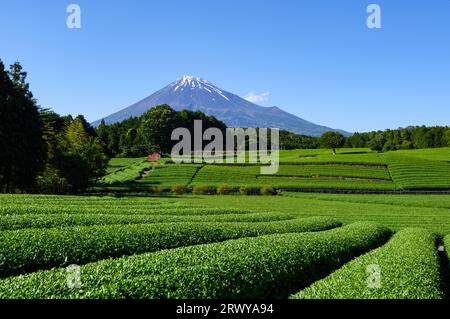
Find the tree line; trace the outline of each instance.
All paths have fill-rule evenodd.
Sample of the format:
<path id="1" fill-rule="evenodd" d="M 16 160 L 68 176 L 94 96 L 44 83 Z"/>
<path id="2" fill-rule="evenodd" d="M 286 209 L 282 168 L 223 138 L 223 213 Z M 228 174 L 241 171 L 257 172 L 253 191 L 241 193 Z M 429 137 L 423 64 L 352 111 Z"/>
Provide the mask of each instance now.
<path id="1" fill-rule="evenodd" d="M 109 159 L 103 152 L 104 146 L 94 130 L 86 121 L 82 115 L 75 118 L 69 116 L 61 116 L 49 110 L 40 108 L 35 100 L 26 80 L 27 74 L 17 62 L 10 66 L 9 70 L 5 69 L 4 63 L 0 59 L 0 191 L 9 193 L 14 192 L 62 193 L 79 191 L 89 186 L 94 179 L 104 174 Z"/>
<path id="2" fill-rule="evenodd" d="M 355 133 L 351 136 L 345 139 L 344 147 L 355 148 L 363 148 L 367 147 L 373 150 L 383 152 L 407 149 L 418 149 L 431 148 L 450 147 L 450 126 L 435 126 L 431 127 L 421 126 L 408 126 L 410 127 L 381 131 L 376 131 L 365 133 Z"/>
<path id="3" fill-rule="evenodd" d="M 171 140 L 172 131 L 178 128 L 186 128 L 194 135 L 194 120 L 201 120 L 203 132 L 209 128 L 218 128 L 224 133 L 227 127 L 224 123 L 212 116 L 208 116 L 201 112 L 196 112 L 187 110 L 177 111 L 173 110 L 170 106 L 165 104 L 154 107 L 139 117 L 133 117 L 119 123 L 108 125 L 102 120 L 96 131 L 98 136 L 105 145 L 105 153 L 112 157 L 143 157 L 155 152 L 159 152 L 167 154 L 171 152 L 172 148 L 177 142 Z"/>

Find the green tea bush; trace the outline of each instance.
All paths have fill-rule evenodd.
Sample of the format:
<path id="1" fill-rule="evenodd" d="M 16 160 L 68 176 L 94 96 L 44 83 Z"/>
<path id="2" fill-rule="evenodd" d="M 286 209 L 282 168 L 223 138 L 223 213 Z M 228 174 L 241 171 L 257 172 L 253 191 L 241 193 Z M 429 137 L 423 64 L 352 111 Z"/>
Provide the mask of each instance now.
<path id="1" fill-rule="evenodd" d="M 187 187 L 186 185 L 174 185 L 176 186 L 172 186 L 171 191 L 173 193 L 179 195 L 185 194 L 186 193 L 188 188 Z"/>
<path id="2" fill-rule="evenodd" d="M 439 258 L 436 247 L 437 236 L 429 231 L 420 229 L 409 228 L 399 232 L 384 246 L 358 258 L 350 262 L 326 278 L 315 283 L 304 290 L 293 296 L 293 298 L 320 299 L 427 299 L 437 299 L 445 297 L 441 289 L 442 283 Z M 374 275 L 373 271 L 379 271 L 379 275 Z"/>
<path id="3" fill-rule="evenodd" d="M 149 186 L 149 190 L 148 188 L 150 194 L 159 195 L 163 193 L 164 192 L 164 188 L 160 186 L 151 186 L 150 188 Z"/>
<path id="4" fill-rule="evenodd" d="M 271 213 L 266 213 L 261 213 L 210 215 L 177 215 L 135 214 L 124 215 L 114 214 L 52 214 L 18 215 L 0 216 L 0 231 L 25 229 L 30 228 L 50 228 L 80 226 L 122 225 L 161 223 L 190 222 L 264 222 L 285 220 L 294 219 L 291 215 L 287 214 Z"/>
<path id="5" fill-rule="evenodd" d="M 193 187 L 193 194 L 198 195 L 213 195 L 216 193 L 216 189 L 215 188 L 211 186 L 201 185 L 197 185 Z"/>
<path id="6" fill-rule="evenodd" d="M 236 189 L 225 184 L 222 184 L 217 187 L 217 194 L 222 195 L 228 195 L 232 194 L 236 192 Z"/>
<path id="7" fill-rule="evenodd" d="M 0 298 L 32 298 L 36 299 L 57 298 L 125 298 L 158 299 L 162 298 L 195 299 L 226 299 L 283 297 L 296 288 L 303 287 L 349 260 L 385 242 L 391 233 L 388 229 L 372 223 L 357 223 L 345 227 L 317 233 L 291 233 L 232 240 L 220 243 L 194 246 L 98 262 L 81 267 L 81 289 L 68 289 L 67 284 L 67 274 L 65 269 L 56 269 L 0 280 Z"/>
<path id="8" fill-rule="evenodd" d="M 157 185 L 166 186 L 170 191 L 170 187 L 178 185 L 183 185 L 187 186 L 190 183 L 194 176 L 201 167 L 201 165 L 179 164 L 164 164 L 166 165 L 155 166 L 153 170 L 148 174 L 144 175 L 142 179 L 135 183 L 137 187 L 145 187 Z"/>
<path id="9" fill-rule="evenodd" d="M 98 183 L 102 185 L 115 185 L 122 184 L 133 181 L 141 177 L 142 173 L 151 169 L 153 165 L 146 160 L 142 160 L 141 162 L 135 163 L 131 165 L 117 170 L 107 175 L 100 179 L 99 179 Z"/>
<path id="10" fill-rule="evenodd" d="M 443 244 L 446 256 L 447 256 L 448 260 L 447 264 L 450 266 L 450 235 L 447 235 L 444 239 Z M 450 273 L 450 269 L 446 270 Z M 450 284 L 449 285 L 450 287 Z"/>
<path id="11" fill-rule="evenodd" d="M 67 207 L 56 205 L 57 206 L 47 205 L 28 205 L 24 206 L 12 205 L 4 206 L 0 207 L 0 216 L 11 217 L 9 216 L 28 215 L 36 215 L 43 214 L 47 215 L 74 214 L 101 214 L 110 215 L 114 214 L 123 215 L 141 215 L 145 214 L 166 215 L 211 215 L 234 214 L 246 214 L 251 213 L 251 211 L 239 209 L 215 208 L 183 204 L 173 205 L 175 204 L 162 204 L 158 205 L 144 205 L 140 207 L 119 207 L 115 206 L 109 207 L 106 205 L 97 207 L 72 206 L 67 205 Z"/>
<path id="12" fill-rule="evenodd" d="M 244 237 L 250 237 L 265 234 L 323 230 L 336 227 L 341 224 L 328 218 L 311 218 L 295 220 L 266 223 L 192 223 L 124 225 L 81 227 L 75 227 L 56 229 L 29 229 L 17 231 L 8 231 L 0 232 L 0 277 L 2 277 L 72 264 L 83 264 L 103 259 L 155 251 L 183 246 L 195 245 Z"/>
<path id="13" fill-rule="evenodd" d="M 260 190 L 260 194 L 263 195 L 268 196 L 275 195 L 276 193 L 276 192 L 273 187 L 271 187 L 265 186 L 267 187 L 262 187 Z"/>
<path id="14" fill-rule="evenodd" d="M 245 186 L 241 186 L 239 190 L 241 195 L 260 195 L 260 189 L 257 187 Z"/>
<path id="15" fill-rule="evenodd" d="M 445 190 L 450 189 L 450 164 L 442 161 L 424 159 L 400 155 L 398 155 L 394 152 L 383 155 L 389 165 L 389 170 L 393 180 L 397 185 L 406 190 L 426 190 L 430 189 Z"/>

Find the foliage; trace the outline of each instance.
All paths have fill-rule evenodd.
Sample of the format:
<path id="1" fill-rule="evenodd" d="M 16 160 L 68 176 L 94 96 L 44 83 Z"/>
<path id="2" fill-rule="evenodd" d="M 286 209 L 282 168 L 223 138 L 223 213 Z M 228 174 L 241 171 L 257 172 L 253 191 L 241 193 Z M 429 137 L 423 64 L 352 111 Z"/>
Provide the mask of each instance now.
<path id="1" fill-rule="evenodd" d="M 449 268 L 448 270 L 447 268 L 447 273 L 450 272 L 450 234 L 446 236 L 445 235 L 443 242 L 443 244 L 445 252 L 447 258 L 447 262 L 443 264 L 447 264 L 447 265 Z"/>
<path id="2" fill-rule="evenodd" d="M 42 137 L 43 129 L 35 99 L 29 89 L 29 85 L 26 81 L 27 73 L 22 70 L 22 66 L 17 62 L 11 66 L 10 72 L 6 71 L 3 64 L 0 59 L 0 163 L 0 191 L 11 192 L 18 190 L 23 191 L 32 189 L 35 184 L 37 175 L 44 169 L 46 157 L 46 143 Z"/>
<path id="3" fill-rule="evenodd" d="M 171 192 L 178 195 L 180 195 L 185 194 L 187 191 L 187 186 L 185 185 L 174 185 L 173 187 L 172 185 Z"/>
<path id="4" fill-rule="evenodd" d="M 67 289 L 66 269 L 57 269 L 0 280 L 0 298 L 115 298 L 148 299 L 171 298 L 194 299 L 229 299 L 282 297 L 297 287 L 304 286 L 345 262 L 385 242 L 390 233 L 387 229 L 370 223 L 360 223 L 324 232 L 280 234 L 235 240 L 211 244 L 194 246 L 104 261 L 86 265 L 81 267 L 83 289 Z"/>
<path id="5" fill-rule="evenodd" d="M 382 133 L 378 133 L 374 138 L 369 141 L 368 145 L 371 149 L 372 150 L 377 151 L 379 152 L 383 150 L 387 140 L 386 139 L 386 138 Z"/>
<path id="6" fill-rule="evenodd" d="M 319 147 L 318 139 L 319 138 L 301 135 L 282 130 L 279 137 L 280 139 L 280 149 L 286 150 L 299 149 L 314 149 Z"/>
<path id="7" fill-rule="evenodd" d="M 450 163 L 411 157 L 407 156 L 398 155 L 394 153 L 383 154 L 386 161 L 387 161 L 390 173 L 395 183 L 400 187 L 407 190 L 420 190 L 433 189 L 437 190 L 442 189 L 450 189 Z"/>
<path id="8" fill-rule="evenodd" d="M 146 160 L 141 160 L 130 165 L 122 167 L 108 174 L 99 180 L 98 183 L 102 185 L 112 185 L 123 184 L 131 182 L 142 177 L 143 173 L 151 170 L 154 165 Z"/>
<path id="9" fill-rule="evenodd" d="M 236 192 L 236 189 L 234 187 L 230 187 L 230 186 L 226 184 L 222 184 L 217 187 L 217 194 L 224 195 L 228 195 L 232 194 Z"/>
<path id="10" fill-rule="evenodd" d="M 248 186 L 244 185 L 239 188 L 239 191 L 241 195 L 260 195 L 260 190 L 258 187 L 254 186 Z"/>
<path id="11" fill-rule="evenodd" d="M 193 188 L 192 193 L 196 195 L 212 195 L 216 193 L 216 189 L 213 187 L 205 185 L 195 185 Z"/>
<path id="12" fill-rule="evenodd" d="M 164 153 L 170 153 L 173 142 L 171 139 L 171 135 L 174 129 L 180 126 L 176 112 L 168 105 L 159 105 L 146 112 L 142 117 L 140 126 L 138 131 L 150 152 L 156 151 L 160 151 Z"/>
<path id="13" fill-rule="evenodd" d="M 252 237 L 264 234 L 316 231 L 328 229 L 339 226 L 338 222 L 325 218 L 314 218 L 312 219 L 285 221 L 265 223 L 191 223 L 124 225 L 78 227 L 47 229 L 26 229 L 18 231 L 4 231 L 0 233 L 0 241 L 3 253 L 0 258 L 0 277 L 9 276 L 44 269 L 48 269 L 75 264 L 84 264 L 102 259 L 162 250 L 184 246 L 188 246 L 221 241 L 243 237 Z"/>
<path id="14" fill-rule="evenodd" d="M 276 193 L 276 192 L 273 187 L 265 186 L 263 187 L 261 187 L 260 192 L 261 195 L 269 196 L 277 194 Z"/>
<path id="15" fill-rule="evenodd" d="M 55 168 L 49 165 L 47 165 L 44 171 L 41 175 L 37 177 L 37 183 L 36 187 L 39 192 L 45 194 L 63 194 L 69 191 L 69 185 L 66 178 L 60 176 L 59 171 Z"/>
<path id="16" fill-rule="evenodd" d="M 84 146 L 88 141 L 89 137 L 87 131 L 86 131 L 82 122 L 79 118 L 74 119 L 65 129 L 65 136 L 64 143 L 65 143 L 64 148 L 71 153 L 75 154 L 79 153 L 83 150 Z"/>
<path id="17" fill-rule="evenodd" d="M 289 214 L 270 213 L 255 213 L 249 212 L 244 214 L 240 213 L 234 213 L 230 210 L 230 214 L 224 214 L 220 215 L 214 214 L 208 215 L 209 211 L 205 208 L 197 208 L 205 215 L 171 215 L 167 213 L 172 208 L 164 208 L 151 212 L 154 214 L 146 214 L 142 212 L 136 214 L 128 213 L 124 211 L 119 214 L 96 213 L 84 214 L 65 213 L 55 214 L 36 214 L 0 215 L 0 231 L 25 229 L 32 228 L 36 229 L 43 228 L 51 228 L 81 226 L 120 225 L 148 224 L 193 222 L 200 223 L 204 222 L 245 223 L 255 223 L 289 220 L 293 219 Z"/>
<path id="18" fill-rule="evenodd" d="M 438 148 L 443 147 L 450 146 L 450 127 L 436 126 L 431 127 L 419 126 L 410 126 L 405 128 L 401 128 L 394 130 L 377 131 L 364 133 L 355 133 L 346 139 L 345 147 L 369 147 L 377 151 L 405 150 L 410 149 Z"/>
<path id="19" fill-rule="evenodd" d="M 151 171 L 140 180 L 136 183 L 136 187 L 141 188 L 139 187 L 145 188 L 152 185 L 157 185 L 169 187 L 177 185 L 183 185 L 188 186 L 194 177 L 201 165 L 195 165 L 185 164 L 181 165 L 173 164 L 161 165 L 155 165 Z"/>
<path id="20" fill-rule="evenodd" d="M 442 283 L 439 258 L 436 248 L 436 235 L 426 230 L 410 228 L 399 232 L 384 246 L 368 253 L 350 262 L 326 278 L 315 283 L 306 289 L 293 296 L 293 298 L 322 299 L 443 299 L 444 295 L 441 289 Z M 377 267 L 368 272 L 369 265 Z M 374 273 L 379 270 L 379 277 Z M 370 275 L 374 276 L 372 281 Z"/>
<path id="21" fill-rule="evenodd" d="M 345 138 L 341 133 L 335 132 L 330 132 L 332 131 L 324 133 L 321 137 L 320 136 L 319 142 L 322 147 L 331 149 L 333 150 L 333 154 L 336 155 L 336 149 L 339 148 L 343 147 L 345 142 Z"/>
<path id="22" fill-rule="evenodd" d="M 357 164 L 353 165 L 287 165 L 281 164 L 277 174 L 268 176 L 264 175 L 260 175 L 260 167 L 256 165 L 241 166 L 237 165 L 204 165 L 194 177 L 191 183 L 193 185 L 220 185 L 225 184 L 235 188 L 242 186 L 252 186 L 256 188 L 267 186 L 279 189 L 280 188 L 310 189 L 315 188 L 358 189 L 369 189 L 392 190 L 396 189 L 396 185 L 392 182 L 386 167 L 382 166 L 376 166 L 362 167 Z M 342 155 L 337 155 L 336 158 L 342 157 Z M 377 161 L 382 161 L 378 157 Z"/>
<path id="23" fill-rule="evenodd" d="M 152 109 L 138 118 L 131 118 L 122 122 L 109 125 L 102 121 L 96 131 L 99 137 L 103 142 L 105 146 L 105 152 L 111 156 L 139 157 L 143 157 L 154 151 L 162 151 L 166 153 L 170 152 L 174 143 L 171 139 L 172 130 L 179 127 L 187 128 L 193 136 L 194 130 L 194 120 L 202 120 L 203 130 L 213 127 L 218 128 L 223 131 L 226 129 L 226 125 L 222 122 L 211 116 L 207 116 L 201 112 L 195 112 L 184 110 L 177 112 L 167 105 L 159 105 Z"/>

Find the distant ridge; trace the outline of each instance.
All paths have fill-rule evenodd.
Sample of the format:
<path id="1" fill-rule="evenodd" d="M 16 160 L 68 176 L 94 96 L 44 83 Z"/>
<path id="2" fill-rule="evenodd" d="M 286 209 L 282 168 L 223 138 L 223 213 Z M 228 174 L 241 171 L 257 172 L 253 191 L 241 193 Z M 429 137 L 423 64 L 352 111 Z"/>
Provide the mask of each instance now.
<path id="1" fill-rule="evenodd" d="M 161 104 L 167 104 L 178 111 L 185 109 L 195 111 L 201 111 L 208 115 L 214 116 L 225 123 L 230 127 L 255 127 L 278 128 L 300 134 L 312 136 L 319 136 L 327 131 L 337 131 L 349 136 L 348 132 L 319 125 L 313 123 L 286 112 L 277 107 L 263 107 L 250 102 L 236 95 L 223 90 L 206 80 L 201 78 L 189 76 L 184 76 L 179 79 L 146 98 L 122 110 L 104 118 L 106 124 L 110 124 L 120 122 L 131 117 L 136 117 L 140 116 L 150 109 Z M 91 124 L 97 126 L 101 123 L 101 119 Z"/>

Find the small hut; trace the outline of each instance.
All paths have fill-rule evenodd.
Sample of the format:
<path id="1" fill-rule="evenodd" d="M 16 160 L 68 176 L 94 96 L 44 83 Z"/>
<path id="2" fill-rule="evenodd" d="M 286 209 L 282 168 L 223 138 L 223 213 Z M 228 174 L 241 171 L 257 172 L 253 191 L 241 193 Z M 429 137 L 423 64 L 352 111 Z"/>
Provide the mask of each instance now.
<path id="1" fill-rule="evenodd" d="M 161 153 L 159 152 L 155 152 L 151 154 L 147 157 L 148 161 L 153 162 L 158 161 L 161 157 Z"/>

